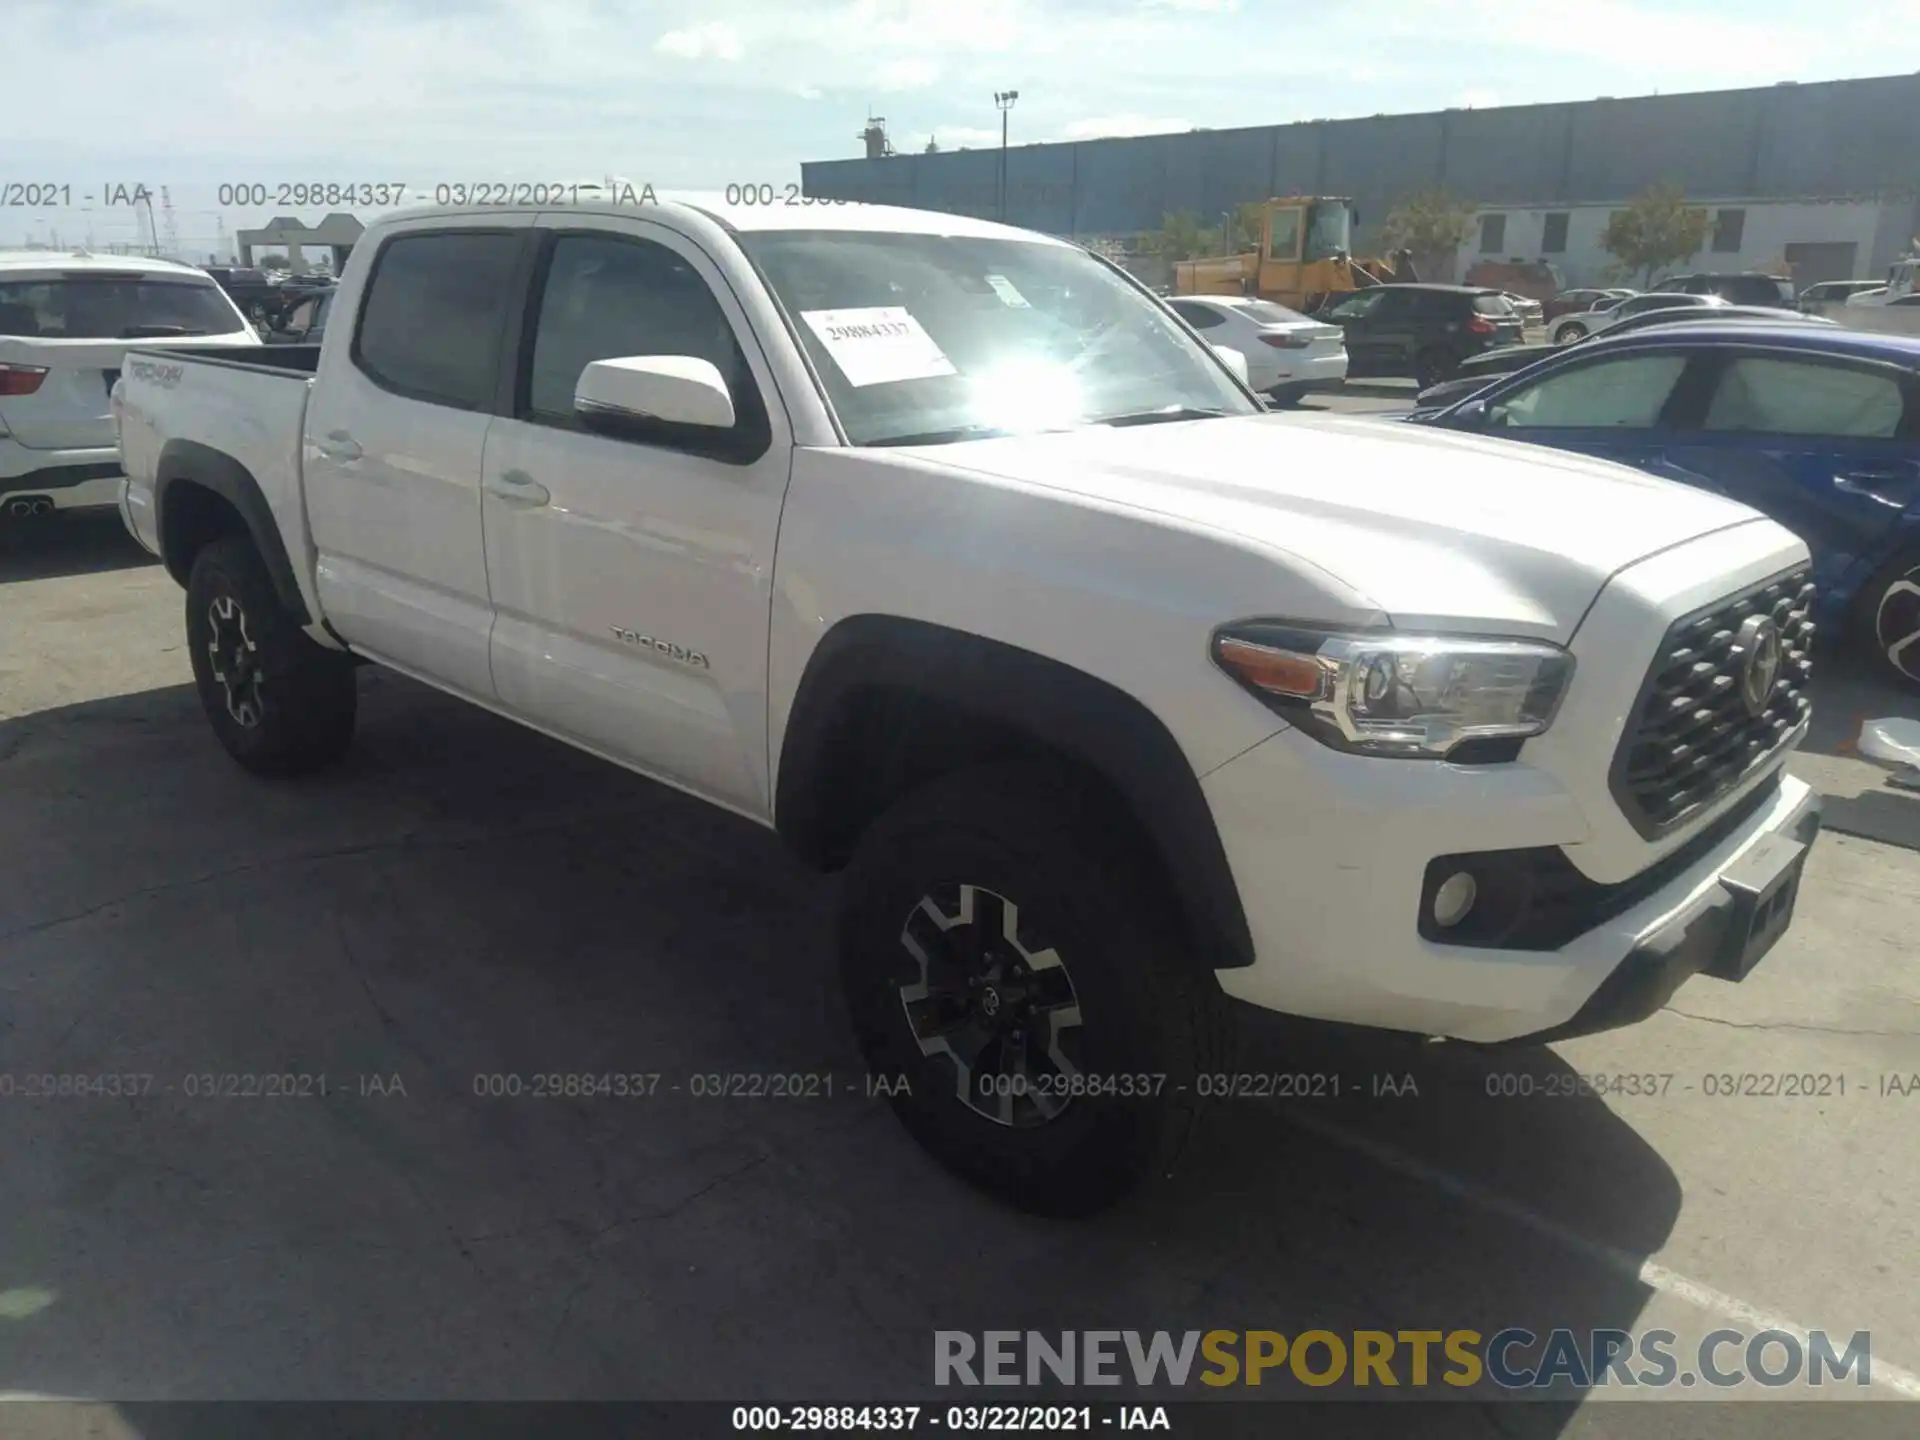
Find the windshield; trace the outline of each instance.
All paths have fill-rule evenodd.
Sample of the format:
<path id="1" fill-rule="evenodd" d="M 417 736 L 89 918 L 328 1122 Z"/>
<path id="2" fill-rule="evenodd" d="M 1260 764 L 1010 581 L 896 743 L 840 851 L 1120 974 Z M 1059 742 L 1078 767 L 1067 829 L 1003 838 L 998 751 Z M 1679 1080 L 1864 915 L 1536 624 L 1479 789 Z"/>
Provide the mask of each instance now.
<path id="1" fill-rule="evenodd" d="M 1214 356 L 1150 298 L 1081 249 L 1056 243 L 903 233 L 764 231 L 741 234 L 740 242 L 785 307 L 849 438 L 855 445 L 929 443 L 993 434 L 1065 428 L 1150 415 L 1262 413 Z"/>
<path id="2" fill-rule="evenodd" d="M 139 276 L 72 276 L 51 280 L 0 282 L 0 335 L 48 339 L 107 339 L 240 333 L 246 323 L 212 280 L 185 280 Z"/>
<path id="3" fill-rule="evenodd" d="M 1311 207 L 1311 215 L 1306 245 L 1305 260 L 1310 261 L 1329 259 L 1337 255 L 1351 253 L 1351 220 L 1349 207 L 1342 201 L 1324 201 Z"/>

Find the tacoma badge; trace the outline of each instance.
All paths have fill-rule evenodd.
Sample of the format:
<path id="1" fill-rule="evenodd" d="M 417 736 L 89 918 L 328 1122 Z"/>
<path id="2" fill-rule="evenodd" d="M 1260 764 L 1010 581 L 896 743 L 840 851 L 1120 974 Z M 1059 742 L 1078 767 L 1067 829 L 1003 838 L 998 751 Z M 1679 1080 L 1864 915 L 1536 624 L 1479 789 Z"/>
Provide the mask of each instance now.
<path id="1" fill-rule="evenodd" d="M 703 653 L 618 626 L 610 626 L 611 633 L 626 644 L 649 649 L 661 657 L 698 668 L 707 669 L 711 668 L 707 657 Z"/>

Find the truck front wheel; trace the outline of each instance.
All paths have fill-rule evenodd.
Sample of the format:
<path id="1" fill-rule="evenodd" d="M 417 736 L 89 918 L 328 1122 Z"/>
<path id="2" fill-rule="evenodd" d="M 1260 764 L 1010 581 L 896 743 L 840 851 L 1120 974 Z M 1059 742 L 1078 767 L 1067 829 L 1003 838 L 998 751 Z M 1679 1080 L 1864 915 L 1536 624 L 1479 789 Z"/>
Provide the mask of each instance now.
<path id="1" fill-rule="evenodd" d="M 205 545 L 195 557 L 187 585 L 186 626 L 196 688 L 213 730 L 226 751 L 243 766 L 259 774 L 287 775 L 308 772 L 337 759 L 350 743 L 355 721 L 357 693 L 352 657 L 313 642 L 277 597 L 265 566 L 249 538 L 227 537 Z"/>
<path id="2" fill-rule="evenodd" d="M 962 1177 L 1026 1211 L 1059 1216 L 1087 1215 L 1116 1201 L 1143 1177 L 1169 1168 L 1189 1137 L 1199 1075 L 1226 1064 L 1232 1020 L 1214 977 L 1189 959 L 1163 887 L 1099 795 L 1045 768 L 994 765 L 957 773 L 910 794 L 869 829 L 846 875 L 839 925 L 845 994 L 876 1094 L 884 1092 L 914 1138 Z"/>

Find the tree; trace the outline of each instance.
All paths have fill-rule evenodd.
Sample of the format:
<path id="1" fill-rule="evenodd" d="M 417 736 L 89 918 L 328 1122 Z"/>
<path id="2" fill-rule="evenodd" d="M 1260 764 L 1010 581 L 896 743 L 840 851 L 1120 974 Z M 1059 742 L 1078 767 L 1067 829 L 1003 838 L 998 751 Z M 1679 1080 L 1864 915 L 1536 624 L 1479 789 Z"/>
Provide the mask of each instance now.
<path id="1" fill-rule="evenodd" d="M 1712 230 L 1712 218 L 1707 210 L 1687 207 L 1682 189 L 1674 183 L 1653 185 L 1636 196 L 1625 208 L 1612 212 L 1602 238 L 1602 247 L 1616 259 L 1616 270 L 1622 278 L 1635 277 L 1644 285 L 1655 271 L 1689 260 L 1703 248 Z"/>
<path id="2" fill-rule="evenodd" d="M 1214 251 L 1220 232 L 1204 225 L 1192 212 L 1164 213 L 1161 229 L 1148 235 L 1148 247 L 1154 255 L 1175 262 L 1206 256 Z"/>
<path id="3" fill-rule="evenodd" d="M 1229 254 L 1260 250 L 1263 243 L 1264 214 L 1265 208 L 1261 202 L 1247 202 L 1241 204 L 1225 222 L 1222 243 L 1222 253 Z"/>
<path id="4" fill-rule="evenodd" d="M 1477 207 L 1455 198 L 1444 189 L 1436 189 L 1408 196 L 1389 212 L 1382 229 L 1382 241 L 1389 250 L 1411 250 L 1416 264 L 1424 272 L 1450 266 L 1454 255 L 1472 234 Z"/>

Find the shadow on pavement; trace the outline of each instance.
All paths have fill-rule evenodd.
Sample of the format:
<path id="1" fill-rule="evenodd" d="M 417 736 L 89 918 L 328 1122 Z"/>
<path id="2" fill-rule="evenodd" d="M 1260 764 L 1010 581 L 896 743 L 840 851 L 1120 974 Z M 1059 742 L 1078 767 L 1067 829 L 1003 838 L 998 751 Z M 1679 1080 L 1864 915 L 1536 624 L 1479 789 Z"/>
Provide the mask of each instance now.
<path id="1" fill-rule="evenodd" d="M 109 572 L 159 563 L 130 537 L 116 511 L 88 511 L 18 520 L 0 517 L 0 583 Z"/>
<path id="2" fill-rule="evenodd" d="M 1682 1198 L 1666 1164 L 1598 1099 L 1568 1093 L 1569 1067 L 1544 1049 L 1487 1055 L 1252 1016 L 1243 1072 L 1339 1077 L 1339 1094 L 1215 1103 L 1182 1172 L 1091 1223 L 1047 1223 L 1004 1210 L 949 1179 L 866 1091 L 833 987 L 830 885 L 798 870 L 770 833 L 388 674 L 366 672 L 358 747 L 332 774 L 293 784 L 252 780 L 220 754 L 185 686 L 0 722 L 0 1074 L 120 1075 L 122 1095 L 10 1101 L 0 1114 L 0 1293 L 37 1297 L 0 1317 L 0 1391 L 126 1398 L 1029 1400 L 1034 1394 L 933 1388 L 934 1330 L 1070 1330 L 1632 1328 L 1649 1295 L 1633 1271 L 1669 1234 Z M 1421 1433 L 1549 1437 L 1570 1425 L 1568 1405 L 1464 1405 Z M 530 1098 L 539 1075 L 658 1075 L 646 1097 Z M 808 1076 L 806 1099 L 714 1098 L 727 1076 Z M 1275 1385 L 1223 1395 L 1325 1397 Z M 142 1434 L 172 1436 L 158 1409 Z M 1443 1398 L 1496 1400 L 1487 1385 Z M 261 1098 L 263 1075 L 293 1094 Z"/>

